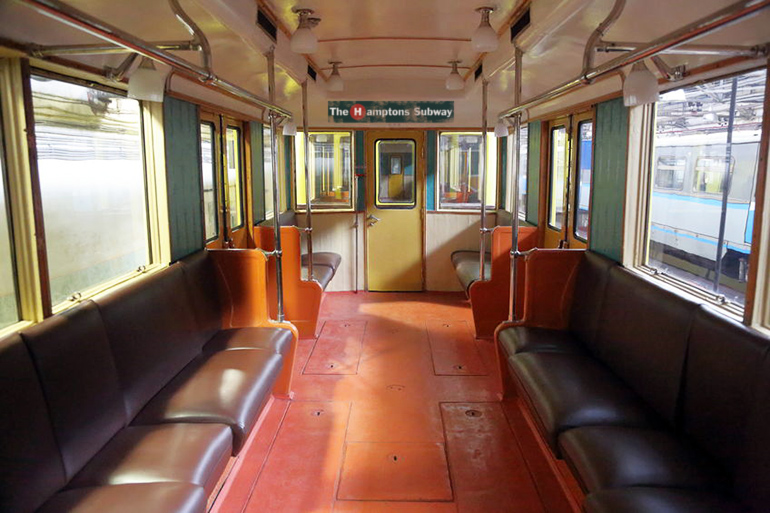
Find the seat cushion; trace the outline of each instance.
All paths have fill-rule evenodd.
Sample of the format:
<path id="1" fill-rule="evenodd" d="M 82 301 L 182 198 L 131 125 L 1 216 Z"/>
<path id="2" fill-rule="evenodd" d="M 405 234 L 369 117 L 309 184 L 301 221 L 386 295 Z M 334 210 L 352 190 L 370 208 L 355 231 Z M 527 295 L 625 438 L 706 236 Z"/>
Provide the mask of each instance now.
<path id="1" fill-rule="evenodd" d="M 202 486 L 207 495 L 212 492 L 228 461 L 232 451 L 232 432 L 226 425 L 181 423 L 150 426 L 131 426 L 119 432 L 69 484 L 67 488 L 78 488 L 113 485 L 159 482 L 181 482 Z"/>
<path id="2" fill-rule="evenodd" d="M 67 479 L 74 477 L 83 467 L 128 422 L 118 375 L 102 320 L 96 305 L 88 300 L 82 305 L 52 317 L 24 331 L 22 335 L 35 363 L 48 404 L 52 424 L 61 452 Z"/>
<path id="3" fill-rule="evenodd" d="M 331 267 L 336 273 L 336 271 L 341 263 L 341 257 L 339 254 L 331 252 L 313 252 L 313 266 L 324 266 Z M 306 268 L 309 264 L 308 254 L 303 254 L 301 257 L 301 265 Z"/>
<path id="4" fill-rule="evenodd" d="M 703 489 L 726 489 L 727 478 L 707 458 L 666 431 L 612 426 L 589 426 L 569 430 L 559 435 L 559 445 L 563 455 L 587 491 L 634 486 L 648 486 Z"/>
<path id="5" fill-rule="evenodd" d="M 207 497 L 202 487 L 186 483 L 148 483 L 143 484 L 129 484 L 77 489 L 61 492 L 52 497 L 37 513 L 164 513 L 204 513 L 206 506 Z"/>
<path id="6" fill-rule="evenodd" d="M 292 331 L 281 328 L 235 328 L 221 331 L 210 340 L 204 347 L 204 352 L 212 352 L 239 349 L 264 349 L 278 354 L 285 355 L 288 351 L 290 347 L 292 339 Z"/>
<path id="7" fill-rule="evenodd" d="M 605 367 L 588 356 L 564 353 L 544 352 L 518 354 L 509 358 L 509 365 L 516 379 L 525 393 L 525 397 L 534 411 L 535 419 L 555 454 L 559 454 L 557 439 L 562 432 L 576 427 L 596 425 L 612 425 L 638 427 L 648 427 L 657 425 L 655 417 L 633 392 Z"/>
<path id="8" fill-rule="evenodd" d="M 221 328 L 222 312 L 214 263 L 207 250 L 202 250 L 181 260 L 179 264 L 183 271 L 190 299 L 198 326 L 203 337 L 207 340 L 214 336 Z"/>
<path id="9" fill-rule="evenodd" d="M 181 267 L 176 263 L 167 269 L 108 295 L 96 301 L 103 319 L 125 397 L 128 418 L 132 419 L 151 398 L 176 374 L 197 357 L 206 341 L 198 327 L 189 299 L 186 283 Z"/>
<path id="10" fill-rule="evenodd" d="M 451 256 L 452 263 L 455 269 L 458 279 L 463 287 L 467 294 L 471 284 L 479 279 L 479 251 L 470 251 L 462 250 L 453 252 Z M 485 254 L 485 278 L 489 279 L 491 272 L 491 253 Z"/>
<path id="11" fill-rule="evenodd" d="M 60 452 L 52 427 L 44 392 L 41 388 L 33 362 L 19 334 L 0 340 L 0 512 L 32 513 L 50 496 L 66 484 L 66 478 Z"/>
<path id="12" fill-rule="evenodd" d="M 613 489 L 592 493 L 586 497 L 583 508 L 586 513 L 740 513 L 746 511 L 740 505 L 728 498 L 706 491 L 684 490 L 667 488 L 640 487 Z"/>
<path id="13" fill-rule="evenodd" d="M 757 332 L 714 312 L 702 309 L 695 315 L 689 343 L 682 406 L 683 432 L 703 449 L 714 455 L 721 465 L 734 472 L 743 459 L 744 433 L 755 398 L 755 386 L 770 345 L 770 340 Z"/>
<path id="14" fill-rule="evenodd" d="M 247 349 L 223 351 L 201 355 L 178 375 L 146 405 L 135 420 L 135 424 L 140 425 L 176 422 L 220 423 L 230 426 L 233 432 L 233 453 L 239 451 L 269 397 L 274 383 L 281 369 L 282 357 L 274 352 Z"/>
<path id="15" fill-rule="evenodd" d="M 698 305 L 632 272 L 620 267 L 613 267 L 609 272 L 599 331 L 593 343 L 588 346 L 592 353 L 616 374 L 648 404 L 671 425 L 675 424 L 680 394 L 686 352 L 690 327 Z"/>
<path id="16" fill-rule="evenodd" d="M 323 289 L 325 290 L 330 282 L 334 276 L 335 272 L 331 267 L 325 266 L 316 266 L 313 270 L 314 279 L 319 282 Z M 302 279 L 306 281 L 309 280 L 309 268 L 302 266 Z"/>
<path id="17" fill-rule="evenodd" d="M 585 354 L 585 349 L 579 341 L 568 331 L 542 328 L 526 327 L 515 327 L 500 331 L 498 335 L 499 342 L 508 355 L 512 356 L 519 353 L 538 352 L 559 352 L 581 354 Z"/>

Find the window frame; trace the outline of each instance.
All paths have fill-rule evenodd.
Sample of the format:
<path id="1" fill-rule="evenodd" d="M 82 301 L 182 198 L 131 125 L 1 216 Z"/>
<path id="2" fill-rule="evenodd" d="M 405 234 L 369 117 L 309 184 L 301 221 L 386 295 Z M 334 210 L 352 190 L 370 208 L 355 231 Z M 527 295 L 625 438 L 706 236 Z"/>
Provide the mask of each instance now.
<path id="1" fill-rule="evenodd" d="M 481 201 L 478 208 L 454 208 L 442 207 L 441 194 L 442 173 L 441 162 L 441 136 L 447 134 L 472 135 L 482 136 L 482 131 L 478 130 L 472 130 L 453 129 L 449 130 L 437 130 L 436 147 L 435 200 L 435 212 L 439 213 L 480 214 L 481 210 Z M 493 130 L 487 130 L 487 135 L 488 145 L 490 140 L 495 140 L 496 149 L 493 153 L 493 158 L 489 158 L 489 149 L 487 149 L 487 156 L 488 162 L 493 162 L 495 166 L 495 176 L 491 178 L 487 175 L 487 184 L 491 183 L 494 184 L 494 190 L 491 194 L 493 205 L 486 205 L 487 214 L 495 210 L 500 207 L 499 203 L 500 173 L 499 161 L 500 145 L 498 144 Z M 489 172 L 489 166 L 487 166 L 487 172 Z"/>
<path id="2" fill-rule="evenodd" d="M 656 104 L 629 108 L 629 145 L 627 159 L 626 213 L 624 225 L 623 265 L 660 286 L 714 309 L 746 325 L 770 334 L 770 253 L 770 197 L 766 188 L 768 179 L 770 152 L 762 155 L 763 146 L 767 152 L 770 127 L 765 121 L 769 118 L 765 111 L 759 145 L 757 177 L 753 187 L 759 201 L 760 185 L 764 186 L 764 199 L 760 218 L 755 215 L 761 211 L 758 203 L 753 222 L 760 227 L 758 238 L 754 236 L 749 257 L 750 268 L 746 286 L 746 300 L 743 307 L 736 303 L 721 300 L 719 296 L 676 277 L 665 274 L 646 264 L 649 240 L 648 230 L 651 217 L 650 198 L 655 188 L 653 166 L 656 161 L 654 151 L 656 122 L 655 118 Z M 708 82 L 726 79 L 760 70 L 766 70 L 765 107 L 770 97 L 770 68 L 765 65 L 741 69 L 708 78 Z M 679 83 L 661 91 L 661 94 L 691 86 L 695 80 L 683 84 Z M 682 191 L 692 187 L 685 179 Z"/>
<path id="3" fill-rule="evenodd" d="M 311 204 L 311 209 L 313 213 L 335 213 L 356 212 L 357 180 L 355 169 L 355 132 L 351 130 L 327 129 L 309 129 L 308 134 L 308 140 L 312 135 L 325 134 L 346 134 L 350 139 L 350 150 L 349 205 L 336 207 L 320 205 Z M 292 189 L 293 193 L 292 206 L 295 212 L 300 213 L 306 213 L 306 205 L 299 206 L 299 181 L 300 166 L 304 167 L 304 157 L 300 159 L 298 153 L 301 144 L 304 152 L 304 130 L 298 129 L 296 136 L 292 138 L 294 144 L 290 155 L 292 159 L 291 172 Z M 306 202 L 308 197 L 308 191 L 306 191 Z"/>

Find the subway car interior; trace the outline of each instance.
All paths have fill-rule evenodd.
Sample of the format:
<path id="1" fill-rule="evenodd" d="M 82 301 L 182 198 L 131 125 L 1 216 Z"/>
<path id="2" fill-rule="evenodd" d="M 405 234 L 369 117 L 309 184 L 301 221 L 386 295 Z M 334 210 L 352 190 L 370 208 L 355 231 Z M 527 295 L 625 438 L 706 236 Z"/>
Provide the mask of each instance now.
<path id="1" fill-rule="evenodd" d="M 0 0 L 0 513 L 359 513 L 770 513 L 770 94 L 770 0 Z"/>

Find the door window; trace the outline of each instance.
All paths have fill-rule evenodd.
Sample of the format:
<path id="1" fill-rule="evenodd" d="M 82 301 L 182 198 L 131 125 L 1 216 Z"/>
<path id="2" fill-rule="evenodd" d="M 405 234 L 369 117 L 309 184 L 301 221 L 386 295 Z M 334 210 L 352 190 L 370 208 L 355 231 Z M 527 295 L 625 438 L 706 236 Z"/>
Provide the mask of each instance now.
<path id="1" fill-rule="evenodd" d="M 416 193 L 415 146 L 414 140 L 379 140 L 376 144 L 376 204 L 378 208 L 413 208 L 415 204 Z"/>

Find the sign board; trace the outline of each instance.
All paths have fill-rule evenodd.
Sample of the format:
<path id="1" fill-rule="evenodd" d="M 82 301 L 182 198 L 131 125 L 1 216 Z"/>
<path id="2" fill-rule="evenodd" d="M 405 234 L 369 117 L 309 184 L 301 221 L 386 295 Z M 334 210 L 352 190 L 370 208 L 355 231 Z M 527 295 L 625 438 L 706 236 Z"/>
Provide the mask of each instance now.
<path id="1" fill-rule="evenodd" d="M 328 121 L 335 123 L 440 123 L 452 121 L 454 117 L 454 101 L 328 101 Z"/>

